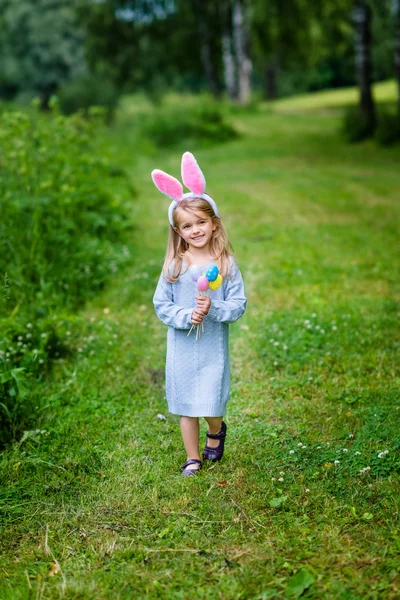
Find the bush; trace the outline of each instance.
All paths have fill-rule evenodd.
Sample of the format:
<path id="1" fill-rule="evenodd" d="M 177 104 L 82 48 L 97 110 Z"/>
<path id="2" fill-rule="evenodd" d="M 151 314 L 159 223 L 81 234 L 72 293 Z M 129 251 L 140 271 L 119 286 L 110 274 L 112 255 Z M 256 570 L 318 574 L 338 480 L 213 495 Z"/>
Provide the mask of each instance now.
<path id="1" fill-rule="evenodd" d="M 365 114 L 361 112 L 358 106 L 352 106 L 347 108 L 344 115 L 343 130 L 344 135 L 347 141 L 351 143 L 358 142 L 373 136 L 375 124 L 373 120 L 366 118 Z"/>
<path id="2" fill-rule="evenodd" d="M 140 132 L 141 136 L 149 139 L 156 145 L 160 147 L 167 147 L 175 145 L 183 141 L 193 140 L 197 143 L 224 142 L 237 137 L 237 133 L 231 125 L 227 123 L 221 110 L 215 106 L 205 105 L 193 108 L 165 109 L 157 109 L 154 113 L 143 118 L 140 127 Z"/>
<path id="3" fill-rule="evenodd" d="M 124 245 L 131 227 L 126 216 L 128 210 L 109 193 L 113 176 L 122 174 L 96 153 L 96 131 L 102 125 L 96 113 L 87 120 L 79 115 L 68 117 L 57 115 L 29 115 L 19 112 L 3 112 L 0 128 L 1 160 L 0 189 L 2 208 L 0 224 L 0 373 L 0 443 L 5 443 L 14 437 L 32 416 L 32 396 L 28 384 L 42 377 L 53 360 L 70 353 L 57 333 L 57 313 L 73 312 L 102 289 L 107 281 L 127 260 L 129 253 Z"/>
<path id="4" fill-rule="evenodd" d="M 110 123 L 113 119 L 119 98 L 119 92 L 113 82 L 108 79 L 101 79 L 93 75 L 88 76 L 82 76 L 62 85 L 59 90 L 58 95 L 61 110 L 63 114 L 68 115 L 81 111 L 87 116 L 90 108 L 94 106 L 102 107 L 105 112 L 107 122 Z"/>
<path id="5" fill-rule="evenodd" d="M 396 113 L 391 113 L 386 111 L 380 113 L 378 117 L 378 121 L 375 136 L 378 142 L 379 143 L 384 146 L 393 144 L 398 141 L 400 141 L 400 116 Z"/>

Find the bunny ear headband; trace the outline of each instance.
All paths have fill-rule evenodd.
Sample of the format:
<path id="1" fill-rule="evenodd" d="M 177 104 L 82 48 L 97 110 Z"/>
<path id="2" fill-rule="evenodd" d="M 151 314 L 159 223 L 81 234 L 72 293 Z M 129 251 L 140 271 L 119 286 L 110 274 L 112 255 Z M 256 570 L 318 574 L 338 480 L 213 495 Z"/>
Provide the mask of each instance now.
<path id="1" fill-rule="evenodd" d="M 152 171 L 151 175 L 154 183 L 161 192 L 171 198 L 172 202 L 169 207 L 168 212 L 169 221 L 172 227 L 174 226 L 173 217 L 173 212 L 179 202 L 185 199 L 200 198 L 207 200 L 213 209 L 215 214 L 219 217 L 218 210 L 216 204 L 212 198 L 204 193 L 206 184 L 204 176 L 194 156 L 189 152 L 185 152 L 182 157 L 181 168 L 181 173 L 183 182 L 190 192 L 184 194 L 182 185 L 177 179 L 161 170 L 156 169 Z"/>

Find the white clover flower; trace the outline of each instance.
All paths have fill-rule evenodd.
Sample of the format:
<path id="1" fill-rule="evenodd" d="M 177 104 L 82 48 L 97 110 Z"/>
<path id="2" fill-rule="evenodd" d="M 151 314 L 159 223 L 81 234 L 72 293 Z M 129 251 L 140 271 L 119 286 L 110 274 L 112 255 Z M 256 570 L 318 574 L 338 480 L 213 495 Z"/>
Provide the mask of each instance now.
<path id="1" fill-rule="evenodd" d="M 354 438 L 354 434 L 352 433 L 350 433 L 349 436 L 349 438 Z"/>
<path id="2" fill-rule="evenodd" d="M 283 477 L 281 477 L 277 480 L 280 482 L 283 482 L 284 481 Z"/>
<path id="3" fill-rule="evenodd" d="M 314 318 L 318 315 L 314 312 L 314 314 L 313 312 L 311 316 Z"/>
<path id="4" fill-rule="evenodd" d="M 280 472 L 280 476 L 281 474 L 282 476 L 286 474 L 284 472 Z"/>
<path id="5" fill-rule="evenodd" d="M 308 493 L 310 493 L 310 489 L 306 488 L 305 492 Z"/>
<path id="6" fill-rule="evenodd" d="M 275 340 L 273 338 L 268 341 L 272 343 L 275 341 Z"/>
<path id="7" fill-rule="evenodd" d="M 70 330 L 69 332 L 68 330 L 66 333 L 67 336 L 70 336 L 71 334 Z"/>
<path id="8" fill-rule="evenodd" d="M 289 349 L 288 348 L 288 346 L 284 345 L 283 348 L 285 350 Z"/>
<path id="9" fill-rule="evenodd" d="M 317 449 L 321 449 L 321 446 L 317 446 L 316 450 Z"/>
<path id="10" fill-rule="evenodd" d="M 273 477 L 272 476 L 271 481 L 276 481 L 276 479 L 277 478 Z"/>
<path id="11" fill-rule="evenodd" d="M 342 452 L 347 453 L 348 451 L 347 447 L 346 449 L 345 447 L 342 451 Z"/>
<path id="12" fill-rule="evenodd" d="M 18 336 L 18 340 L 23 340 L 23 336 Z"/>
<path id="13" fill-rule="evenodd" d="M 332 330 L 337 330 L 337 326 L 335 324 L 333 327 L 332 325 Z"/>
<path id="14" fill-rule="evenodd" d="M 317 325 L 316 324 L 315 329 L 319 330 L 321 328 L 319 327 L 321 326 Z"/>
<path id="15" fill-rule="evenodd" d="M 340 464 L 340 461 L 339 460 L 335 460 L 334 463 L 336 465 Z"/>
<path id="16" fill-rule="evenodd" d="M 39 361 L 40 364 L 43 364 L 44 362 L 43 358 L 42 360 L 41 358 Z"/>
<path id="17" fill-rule="evenodd" d="M 78 348 L 78 352 L 81 353 L 83 351 L 82 348 Z"/>
<path id="18" fill-rule="evenodd" d="M 308 447 L 306 445 L 302 445 L 302 449 L 306 449 Z"/>
<path id="19" fill-rule="evenodd" d="M 276 361 L 274 361 L 274 366 L 277 366 L 278 364 L 278 362 Z"/>
<path id="20" fill-rule="evenodd" d="M 277 341 L 275 341 L 274 344 L 275 346 L 279 346 L 279 342 Z"/>
<path id="21" fill-rule="evenodd" d="M 300 441 L 297 445 L 299 446 L 297 447 L 301 447 L 303 445 Z"/>
<path id="22" fill-rule="evenodd" d="M 289 453 L 289 454 L 293 454 L 296 452 L 294 450 L 290 450 Z"/>
<path id="23" fill-rule="evenodd" d="M 326 332 L 324 331 L 326 330 L 322 329 L 319 331 L 323 334 Z"/>
<path id="24" fill-rule="evenodd" d="M 356 457 L 357 455 L 361 455 L 361 452 L 357 451 L 355 453 Z"/>
<path id="25" fill-rule="evenodd" d="M 43 338 L 44 338 L 49 334 L 45 333 L 42 333 L 41 336 Z"/>
<path id="26" fill-rule="evenodd" d="M 31 333 L 27 333 L 26 336 L 26 338 L 31 338 L 32 336 L 32 334 Z"/>
<path id="27" fill-rule="evenodd" d="M 30 323 L 29 323 L 25 326 L 28 328 L 32 328 L 32 324 Z"/>

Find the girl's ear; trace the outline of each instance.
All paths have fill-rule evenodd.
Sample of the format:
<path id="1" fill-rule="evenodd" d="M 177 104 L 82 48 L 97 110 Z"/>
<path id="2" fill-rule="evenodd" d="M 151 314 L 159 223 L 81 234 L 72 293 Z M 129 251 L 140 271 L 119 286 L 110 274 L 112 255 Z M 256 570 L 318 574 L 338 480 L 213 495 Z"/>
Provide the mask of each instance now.
<path id="1" fill-rule="evenodd" d="M 170 175 L 160 170 L 156 169 L 152 171 L 151 175 L 154 183 L 159 190 L 161 192 L 177 202 L 181 201 L 183 194 L 183 188 L 181 183 L 177 179 Z"/>
<path id="2" fill-rule="evenodd" d="M 197 195 L 200 195 L 204 193 L 206 184 L 204 176 L 194 156 L 189 152 L 185 152 L 182 157 L 181 168 L 182 180 L 186 187 L 192 192 Z"/>

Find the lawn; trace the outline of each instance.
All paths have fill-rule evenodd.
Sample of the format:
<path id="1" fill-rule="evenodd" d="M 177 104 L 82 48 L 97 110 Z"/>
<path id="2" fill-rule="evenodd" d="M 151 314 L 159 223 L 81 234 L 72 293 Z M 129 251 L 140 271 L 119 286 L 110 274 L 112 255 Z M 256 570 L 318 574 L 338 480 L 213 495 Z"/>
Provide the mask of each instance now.
<path id="1" fill-rule="evenodd" d="M 127 99 L 115 125 L 103 137 L 104 152 L 126 169 L 138 193 L 130 208 L 137 230 L 128 249 L 131 265 L 72 321 L 60 313 L 60 332 L 76 350 L 73 358 L 57 360 L 52 377 L 43 386 L 43 422 L 2 455 L 0 598 L 4 600 L 33 599 L 210 599 L 322 598 L 347 600 L 400 598 L 400 535 L 399 512 L 400 482 L 399 299 L 400 147 L 380 148 L 373 141 L 347 146 L 340 137 L 340 112 L 334 111 L 335 95 L 330 92 L 231 113 L 231 119 L 242 136 L 228 143 L 199 149 L 184 144 L 162 152 L 150 147 L 141 154 L 128 113 L 135 114 L 135 99 Z M 196 478 L 180 478 L 180 466 L 185 460 L 177 417 L 167 414 L 163 376 L 166 330 L 153 313 L 152 299 L 166 245 L 168 199 L 159 194 L 150 180 L 150 170 L 160 168 L 179 177 L 181 153 L 186 150 L 194 152 L 207 178 L 207 192 L 216 199 L 245 281 L 248 303 L 246 315 L 231 327 L 232 390 L 226 419 L 229 429 L 223 462 L 206 466 Z M 346 103 L 342 92 L 337 93 L 336 106 Z"/>

